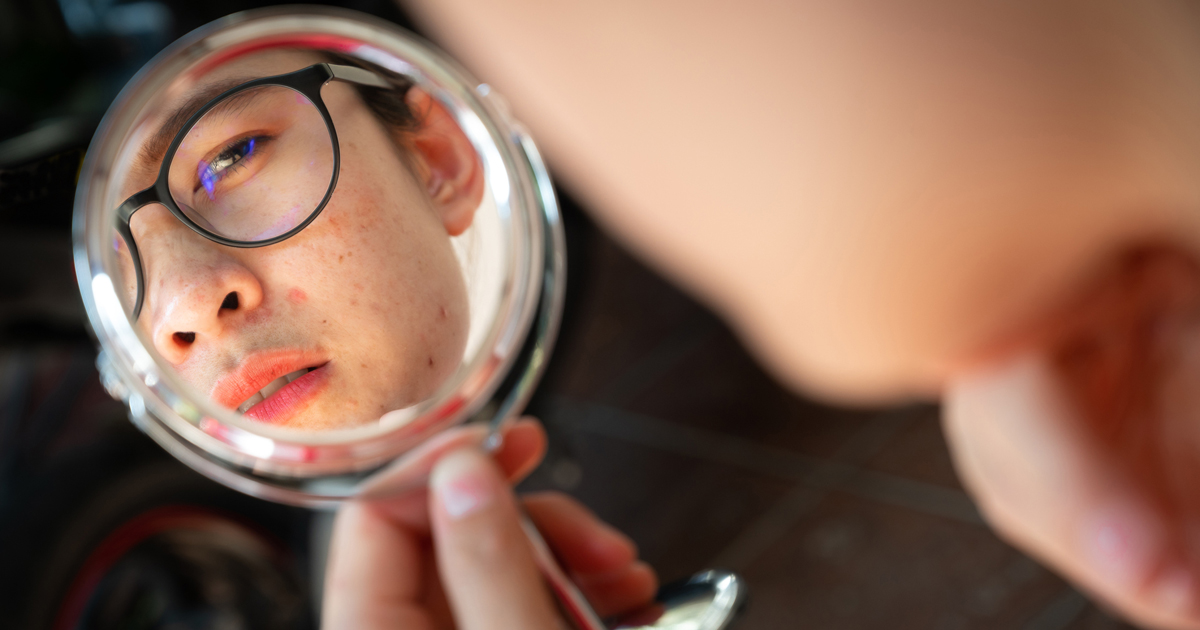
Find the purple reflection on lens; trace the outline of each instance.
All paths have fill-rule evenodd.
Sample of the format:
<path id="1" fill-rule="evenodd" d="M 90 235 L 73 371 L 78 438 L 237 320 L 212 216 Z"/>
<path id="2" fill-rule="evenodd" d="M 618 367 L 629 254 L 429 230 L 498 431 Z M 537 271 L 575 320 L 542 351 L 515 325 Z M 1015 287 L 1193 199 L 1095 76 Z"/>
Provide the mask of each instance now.
<path id="1" fill-rule="evenodd" d="M 295 227 L 304 218 L 302 215 L 305 211 L 306 206 L 296 204 L 287 213 L 264 231 L 252 237 L 251 240 L 255 241 L 264 240 L 283 234 Z"/>
<path id="2" fill-rule="evenodd" d="M 214 185 L 223 178 L 229 169 L 234 167 L 238 162 L 253 154 L 256 142 L 256 138 L 251 137 L 226 149 L 211 162 L 201 164 L 198 175 L 201 183 L 208 195 L 210 200 L 214 199 Z M 214 164 L 219 164 L 219 170 L 214 169 Z"/>

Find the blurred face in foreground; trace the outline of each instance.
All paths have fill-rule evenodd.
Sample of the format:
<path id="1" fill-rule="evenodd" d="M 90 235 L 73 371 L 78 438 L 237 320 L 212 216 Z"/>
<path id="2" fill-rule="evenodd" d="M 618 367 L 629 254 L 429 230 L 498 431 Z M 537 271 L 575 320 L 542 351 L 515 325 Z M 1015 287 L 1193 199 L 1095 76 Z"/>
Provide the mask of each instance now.
<path id="1" fill-rule="evenodd" d="M 1075 2 L 949 1 L 755 2 L 698 7 L 685 3 L 582 3 L 549 11 L 526 10 L 517 2 L 414 2 L 436 35 L 510 98 L 541 139 L 559 174 L 588 200 L 608 226 L 728 317 L 753 349 L 779 376 L 801 390 L 856 403 L 946 395 L 948 439 L 965 481 L 1001 533 L 1146 625 L 1200 628 L 1200 404 L 1200 45 L 1200 5 L 1173 0 Z"/>

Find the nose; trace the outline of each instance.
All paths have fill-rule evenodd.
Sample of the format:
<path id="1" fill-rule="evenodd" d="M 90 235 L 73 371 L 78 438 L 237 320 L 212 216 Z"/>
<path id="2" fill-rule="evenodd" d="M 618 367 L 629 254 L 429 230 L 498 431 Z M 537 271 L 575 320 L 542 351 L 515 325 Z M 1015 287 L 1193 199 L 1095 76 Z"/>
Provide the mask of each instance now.
<path id="1" fill-rule="evenodd" d="M 259 278 L 233 253 L 230 249 L 202 237 L 176 221 L 174 227 L 160 224 L 150 233 L 146 230 L 138 241 L 143 253 L 147 291 L 142 316 L 148 325 L 155 348 L 171 363 L 177 365 L 184 362 L 200 348 L 217 343 L 262 304 L 263 288 Z"/>

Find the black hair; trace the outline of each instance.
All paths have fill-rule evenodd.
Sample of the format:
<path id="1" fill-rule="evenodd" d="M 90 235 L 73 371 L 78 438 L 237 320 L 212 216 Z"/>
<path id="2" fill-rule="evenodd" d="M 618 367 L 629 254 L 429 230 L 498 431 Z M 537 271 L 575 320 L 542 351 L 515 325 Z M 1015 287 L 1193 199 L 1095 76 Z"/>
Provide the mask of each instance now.
<path id="1" fill-rule="evenodd" d="M 324 52 L 323 55 L 329 63 L 352 66 L 372 71 L 382 77 L 391 85 L 387 88 L 381 88 L 356 84 L 354 87 L 363 101 L 381 122 L 391 129 L 402 131 L 414 131 L 421 126 L 421 119 L 409 106 L 405 97 L 414 84 L 410 78 L 390 71 L 378 65 L 339 53 Z"/>

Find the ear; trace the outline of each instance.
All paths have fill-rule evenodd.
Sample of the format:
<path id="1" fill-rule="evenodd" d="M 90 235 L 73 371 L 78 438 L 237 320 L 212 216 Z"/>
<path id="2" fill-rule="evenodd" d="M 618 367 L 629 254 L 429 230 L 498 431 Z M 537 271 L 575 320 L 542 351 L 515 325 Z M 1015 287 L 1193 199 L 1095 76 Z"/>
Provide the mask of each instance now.
<path id="1" fill-rule="evenodd" d="M 414 87 L 407 92 L 406 101 L 419 120 L 419 128 L 406 136 L 406 144 L 413 149 L 417 176 L 426 189 L 448 233 L 452 236 L 460 234 L 470 226 L 475 212 L 481 202 L 484 188 L 482 164 L 473 146 L 441 103 L 422 90 Z"/>

